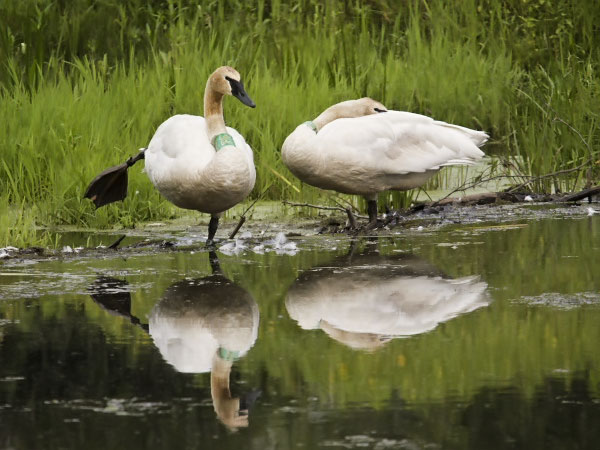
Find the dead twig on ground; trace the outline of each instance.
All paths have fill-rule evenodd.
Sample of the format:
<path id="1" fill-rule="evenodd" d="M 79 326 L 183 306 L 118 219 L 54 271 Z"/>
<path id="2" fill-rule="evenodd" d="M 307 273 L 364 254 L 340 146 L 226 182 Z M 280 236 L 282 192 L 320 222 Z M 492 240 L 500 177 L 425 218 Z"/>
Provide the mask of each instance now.
<path id="1" fill-rule="evenodd" d="M 109 249 L 112 249 L 117 250 L 118 247 L 123 240 L 126 236 L 127 235 L 121 235 L 115 242 L 108 246 Z"/>
<path id="2" fill-rule="evenodd" d="M 254 206 L 264 195 L 272 185 L 271 182 L 262 192 L 244 211 L 240 217 L 238 223 L 229 236 L 229 239 L 233 239 L 238 232 L 246 221 L 246 215 Z"/>
<path id="3" fill-rule="evenodd" d="M 335 206 L 315 205 L 307 203 L 300 203 L 290 202 L 285 200 L 281 203 L 291 206 L 296 207 L 305 207 L 322 210 L 339 211 L 346 213 L 351 208 L 345 208 L 341 206 Z M 363 219 L 369 218 L 366 216 L 355 214 L 353 216 Z"/>

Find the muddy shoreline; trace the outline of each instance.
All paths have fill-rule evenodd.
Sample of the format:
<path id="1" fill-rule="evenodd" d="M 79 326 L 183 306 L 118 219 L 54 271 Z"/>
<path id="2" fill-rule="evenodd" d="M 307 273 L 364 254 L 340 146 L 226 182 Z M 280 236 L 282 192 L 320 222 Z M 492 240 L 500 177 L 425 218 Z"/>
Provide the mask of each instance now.
<path id="1" fill-rule="evenodd" d="M 584 218 L 600 217 L 600 207 L 598 203 L 532 203 L 525 204 L 494 204 L 469 206 L 453 204 L 438 206 L 409 214 L 394 212 L 394 220 L 375 229 L 367 229 L 365 220 L 359 220 L 359 230 L 348 230 L 347 217 L 341 212 L 326 212 L 310 217 L 300 215 L 271 217 L 263 212 L 258 219 L 252 218 L 248 219 L 234 240 L 227 238 L 239 221 L 234 217 L 224 220 L 217 233 L 216 250 L 226 254 L 259 251 L 277 251 L 277 238 L 282 247 L 287 242 L 294 242 L 298 250 L 329 245 L 332 239 L 336 241 L 371 236 L 407 238 L 416 233 L 433 233 L 446 229 L 505 229 L 509 223 L 516 224 L 543 219 Z M 177 220 L 142 224 L 134 229 L 105 230 L 55 229 L 51 231 L 60 237 L 60 247 L 55 249 L 35 247 L 25 248 L 6 247 L 0 250 L 0 264 L 52 259 L 91 258 L 109 258 L 178 251 L 197 252 L 209 252 L 205 245 L 207 220 L 196 221 L 188 216 Z M 88 245 L 80 245 L 82 238 L 87 238 Z M 121 242 L 113 248 L 108 248 L 122 237 Z M 389 216 L 381 215 L 384 222 Z M 236 249 L 236 242 L 243 245 Z"/>

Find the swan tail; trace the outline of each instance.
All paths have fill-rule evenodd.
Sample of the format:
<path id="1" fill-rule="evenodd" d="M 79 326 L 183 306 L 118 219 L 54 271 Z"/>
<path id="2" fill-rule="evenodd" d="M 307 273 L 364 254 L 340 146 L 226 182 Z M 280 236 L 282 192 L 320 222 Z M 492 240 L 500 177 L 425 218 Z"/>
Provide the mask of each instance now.
<path id="1" fill-rule="evenodd" d="M 97 208 L 118 201 L 124 200 L 127 194 L 128 178 L 127 173 L 127 169 L 141 159 L 144 159 L 146 148 L 142 148 L 138 154 L 133 157 L 128 158 L 125 163 L 107 169 L 94 178 L 87 188 L 83 198 L 90 198 Z"/>
<path id="2" fill-rule="evenodd" d="M 451 166 L 458 165 L 463 165 L 470 166 L 478 164 L 478 161 L 473 159 L 466 158 L 463 158 L 459 159 L 453 159 L 439 165 L 439 167 Z"/>
<path id="3" fill-rule="evenodd" d="M 486 132 L 475 130 L 457 125 L 446 123 L 447 122 L 436 121 L 435 123 L 444 127 L 458 131 L 469 139 L 474 144 L 478 147 L 482 146 L 486 143 L 489 138 L 489 136 Z"/>

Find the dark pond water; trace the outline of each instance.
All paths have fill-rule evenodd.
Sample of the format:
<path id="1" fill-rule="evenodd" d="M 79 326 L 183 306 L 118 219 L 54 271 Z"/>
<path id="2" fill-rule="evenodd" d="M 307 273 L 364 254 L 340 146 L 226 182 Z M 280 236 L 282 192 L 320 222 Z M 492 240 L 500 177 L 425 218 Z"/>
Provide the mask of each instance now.
<path id="1" fill-rule="evenodd" d="M 241 449 L 411 449 L 472 449 L 600 449 L 600 216 L 524 221 L 508 226 L 470 225 L 431 232 L 411 230 L 393 237 L 352 241 L 347 238 L 301 238 L 283 252 L 246 249 L 235 255 L 184 250 L 136 253 L 119 252 L 41 261 L 6 260 L 0 263 L 0 449 L 137 449 Z"/>

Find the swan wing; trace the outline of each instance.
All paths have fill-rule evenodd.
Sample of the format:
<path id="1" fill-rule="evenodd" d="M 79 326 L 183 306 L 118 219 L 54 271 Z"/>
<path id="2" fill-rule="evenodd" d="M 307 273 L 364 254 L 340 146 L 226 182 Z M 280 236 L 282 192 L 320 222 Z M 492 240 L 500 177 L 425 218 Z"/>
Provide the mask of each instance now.
<path id="1" fill-rule="evenodd" d="M 487 141 L 487 134 L 481 132 L 435 120 L 426 116 L 412 113 L 391 110 L 387 112 L 356 118 L 338 119 L 328 124 L 318 133 L 316 141 L 320 152 L 328 152 L 341 160 L 352 161 L 369 171 L 385 174 L 397 174 L 420 173 L 438 169 L 443 166 L 458 164 L 472 164 L 485 155 L 478 147 Z"/>
<path id="2" fill-rule="evenodd" d="M 149 175 L 153 172 L 161 173 L 165 171 L 186 173 L 191 170 L 200 170 L 209 163 L 214 156 L 215 150 L 210 142 L 206 133 L 206 123 L 204 117 L 191 115 L 177 115 L 169 118 L 158 127 L 148 146 L 146 153 L 146 170 Z"/>

